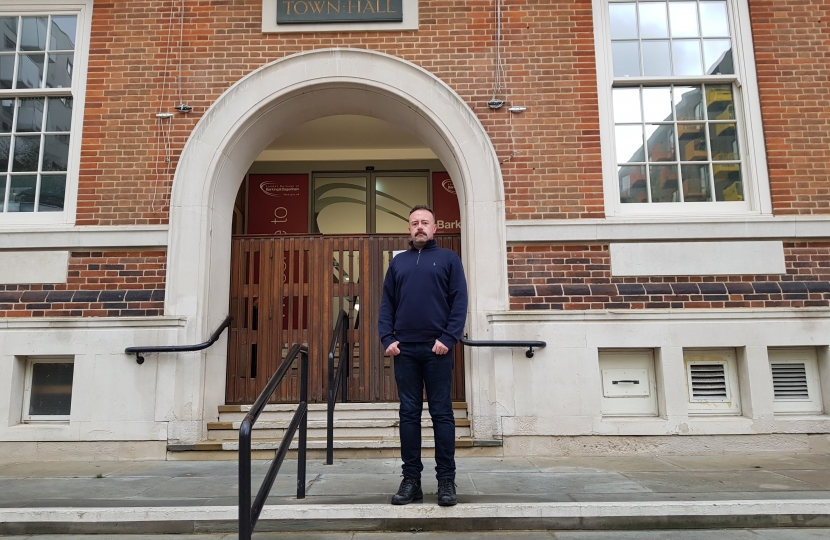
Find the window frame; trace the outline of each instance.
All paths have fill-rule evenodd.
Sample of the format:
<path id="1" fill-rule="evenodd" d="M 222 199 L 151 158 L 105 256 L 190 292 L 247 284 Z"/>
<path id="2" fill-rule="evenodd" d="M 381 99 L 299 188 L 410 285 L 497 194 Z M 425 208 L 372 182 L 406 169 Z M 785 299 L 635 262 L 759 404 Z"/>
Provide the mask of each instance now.
<path id="1" fill-rule="evenodd" d="M 26 367 L 24 384 L 22 418 L 21 419 L 23 423 L 66 423 L 70 421 L 71 411 L 72 393 L 74 393 L 75 380 L 74 365 L 75 364 L 74 357 L 64 357 L 57 356 L 53 357 L 30 357 L 26 359 Z M 29 413 L 31 401 L 34 364 L 46 364 L 45 363 L 60 364 L 73 364 L 73 375 L 72 392 L 70 395 L 70 414 L 66 415 L 32 415 Z"/>
<path id="2" fill-rule="evenodd" d="M 32 97 L 72 97 L 73 103 L 69 143 L 63 211 L 37 212 L 0 212 L 0 232 L 6 230 L 10 231 L 43 226 L 71 226 L 75 223 L 81 152 L 86 84 L 93 4 L 93 0 L 38 0 L 35 4 L 12 0 L 13 2 L 0 4 L 0 17 L 15 16 L 56 16 L 75 15 L 77 19 L 72 84 L 70 88 L 10 89 L 0 89 L 0 99 L 8 99 Z"/>
<path id="3" fill-rule="evenodd" d="M 769 216 L 772 212 L 768 173 L 754 55 L 747 0 L 726 0 L 732 44 L 734 75 L 673 76 L 653 77 L 629 77 L 614 80 L 610 30 L 610 3 L 630 3 L 638 0 L 593 0 L 595 47 L 596 52 L 599 113 L 605 210 L 607 218 L 661 218 L 667 220 L 698 218 L 710 220 L 714 218 Z M 661 203 L 621 203 L 617 171 L 615 129 L 613 110 L 613 89 L 625 87 L 712 84 L 731 83 L 741 156 L 744 201 L 683 202 Z"/>

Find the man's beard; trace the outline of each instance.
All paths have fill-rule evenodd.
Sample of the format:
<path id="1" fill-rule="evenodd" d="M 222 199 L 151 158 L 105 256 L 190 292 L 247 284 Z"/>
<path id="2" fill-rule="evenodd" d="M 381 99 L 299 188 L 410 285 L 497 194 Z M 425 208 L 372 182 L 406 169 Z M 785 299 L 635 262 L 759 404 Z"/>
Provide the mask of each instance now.
<path id="1" fill-rule="evenodd" d="M 416 235 L 412 240 L 414 246 L 419 249 L 423 248 L 429 240 L 427 235 L 423 234 L 425 235 Z"/>

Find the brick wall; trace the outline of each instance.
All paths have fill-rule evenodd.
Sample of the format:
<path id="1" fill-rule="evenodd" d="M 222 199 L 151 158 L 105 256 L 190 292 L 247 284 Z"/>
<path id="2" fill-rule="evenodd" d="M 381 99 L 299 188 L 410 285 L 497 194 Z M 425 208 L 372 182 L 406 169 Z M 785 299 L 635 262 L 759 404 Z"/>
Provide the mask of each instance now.
<path id="1" fill-rule="evenodd" d="M 162 251 L 132 252 L 73 252 L 70 256 L 67 283 L 47 285 L 0 285 L 0 317 L 45 317 L 68 316 L 98 317 L 107 316 L 157 316 L 163 314 L 165 286 L 166 253 Z"/>
<path id="2" fill-rule="evenodd" d="M 787 273 L 782 275 L 738 276 L 630 277 L 612 277 L 608 244 L 582 245 L 516 245 L 508 247 L 508 267 L 510 306 L 512 310 L 556 310 L 721 308 L 830 307 L 830 242 L 788 242 L 784 244 Z"/>

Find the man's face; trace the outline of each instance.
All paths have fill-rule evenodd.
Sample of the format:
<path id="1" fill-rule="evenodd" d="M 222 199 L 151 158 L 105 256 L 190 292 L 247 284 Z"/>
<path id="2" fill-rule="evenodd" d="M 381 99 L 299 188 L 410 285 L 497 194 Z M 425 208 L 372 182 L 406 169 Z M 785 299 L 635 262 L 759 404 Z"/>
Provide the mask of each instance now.
<path id="1" fill-rule="evenodd" d="M 437 229 L 437 225 L 431 212 L 422 209 L 412 213 L 409 218 L 409 231 L 413 243 L 416 248 L 420 249 L 432 238 Z"/>

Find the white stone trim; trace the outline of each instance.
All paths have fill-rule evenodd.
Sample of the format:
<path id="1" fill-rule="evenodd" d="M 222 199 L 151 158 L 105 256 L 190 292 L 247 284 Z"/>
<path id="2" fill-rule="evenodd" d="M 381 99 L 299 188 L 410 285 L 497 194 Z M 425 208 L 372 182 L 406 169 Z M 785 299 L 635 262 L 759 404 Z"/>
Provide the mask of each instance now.
<path id="1" fill-rule="evenodd" d="M 21 251 L 19 252 L 0 252 L 0 283 L 7 284 L 23 284 L 66 283 L 67 279 L 69 256 L 69 251 Z"/>
<path id="2" fill-rule="evenodd" d="M 780 240 L 764 241 L 679 242 L 621 243 L 613 243 L 609 244 L 611 276 L 682 276 L 763 275 L 786 274 L 786 267 L 783 244 Z"/>
<path id="3" fill-rule="evenodd" d="M 186 318 L 166 317 L 80 317 L 76 318 L 62 317 L 27 317 L 25 318 L 10 318 L 0 319 L 0 329 L 35 329 L 50 330 L 67 328 L 106 329 L 131 328 L 161 328 L 184 327 L 186 322 Z"/>
<path id="4" fill-rule="evenodd" d="M 100 227 L 89 226 L 66 229 L 13 230 L 5 229 L 0 230 L 0 249 L 95 249 L 116 248 L 120 250 L 127 248 L 166 248 L 168 241 L 168 226 L 120 227 Z"/>
<path id="5" fill-rule="evenodd" d="M 830 312 L 825 308 L 766 308 L 762 309 L 742 308 L 711 310 L 686 309 L 678 310 L 655 309 L 643 310 L 591 310 L 555 311 L 513 311 L 495 312 L 488 315 L 488 321 L 495 323 L 513 323 L 525 325 L 530 322 L 581 322 L 648 321 L 738 321 L 749 322 L 762 320 L 766 321 L 771 320 L 789 321 L 800 319 L 810 320 L 819 319 L 830 319 Z M 830 337 L 828 337 L 825 344 L 830 346 Z M 515 337 L 510 339 L 532 339 Z"/>
<path id="6" fill-rule="evenodd" d="M 402 22 L 354 23 L 308 24 L 288 24 L 278 25 L 276 21 L 278 0 L 262 0 L 262 33 L 298 33 L 351 32 L 396 31 L 419 30 L 419 0 L 403 0 L 403 8 L 404 14 Z"/>

